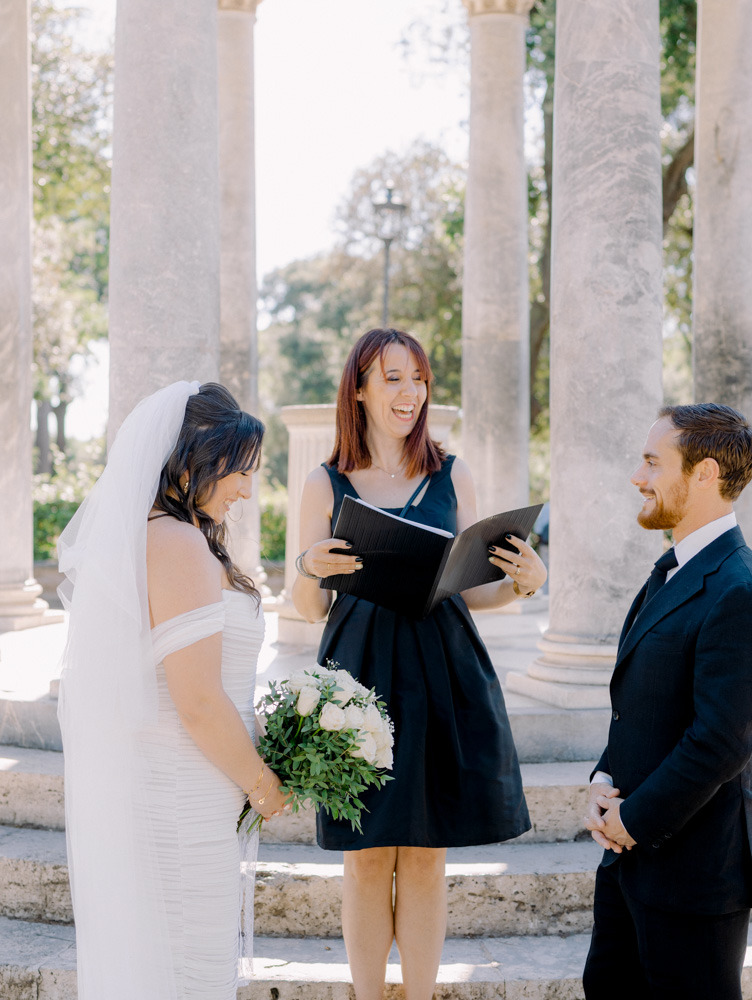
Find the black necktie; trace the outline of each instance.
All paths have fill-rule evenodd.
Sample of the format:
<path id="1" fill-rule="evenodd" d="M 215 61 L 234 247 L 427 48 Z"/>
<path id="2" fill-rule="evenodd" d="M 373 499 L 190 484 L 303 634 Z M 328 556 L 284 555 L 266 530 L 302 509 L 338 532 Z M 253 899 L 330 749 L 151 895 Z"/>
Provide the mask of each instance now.
<path id="1" fill-rule="evenodd" d="M 643 603 L 641 611 L 652 598 L 665 584 L 667 573 L 672 569 L 678 566 L 678 561 L 673 547 L 657 560 L 652 571 L 648 581 L 647 591 Z"/>

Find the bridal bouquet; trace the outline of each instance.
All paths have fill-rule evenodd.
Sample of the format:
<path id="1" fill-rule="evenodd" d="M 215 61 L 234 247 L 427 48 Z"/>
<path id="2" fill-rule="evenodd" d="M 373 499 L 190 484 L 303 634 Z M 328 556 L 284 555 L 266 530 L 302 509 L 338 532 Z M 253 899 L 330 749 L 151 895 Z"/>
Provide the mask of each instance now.
<path id="1" fill-rule="evenodd" d="M 393 725 L 373 690 L 368 690 L 337 664 L 327 660 L 327 667 L 315 666 L 296 672 L 289 679 L 270 683 L 270 691 L 262 700 L 257 718 L 261 732 L 258 747 L 260 755 L 281 780 L 283 789 L 292 800 L 292 811 L 297 811 L 303 803 L 311 803 L 316 811 L 323 809 L 335 818 L 348 820 L 354 829 L 362 832 L 360 819 L 364 806 L 358 795 L 371 785 L 382 787 L 391 778 L 383 772 L 392 768 Z M 260 826 L 261 816 L 255 819 L 252 828 Z M 252 807 L 247 803 L 240 821 Z"/>

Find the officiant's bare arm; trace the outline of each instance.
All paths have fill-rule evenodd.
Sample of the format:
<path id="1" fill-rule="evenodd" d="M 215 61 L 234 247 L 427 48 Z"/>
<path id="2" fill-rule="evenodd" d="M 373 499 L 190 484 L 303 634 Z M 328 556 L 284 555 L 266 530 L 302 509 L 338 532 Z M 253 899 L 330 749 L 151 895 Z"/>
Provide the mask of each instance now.
<path id="1" fill-rule="evenodd" d="M 303 554 L 302 565 L 306 572 L 317 578 L 312 580 L 298 573 L 293 586 L 292 598 L 298 612 L 309 622 L 321 621 L 327 616 L 334 592 L 320 588 L 319 579 L 330 575 L 357 572 L 356 555 L 332 553 L 331 548 L 349 548 L 349 543 L 341 539 L 332 538 L 332 515 L 334 498 L 329 476 L 324 468 L 318 467 L 310 473 L 305 482 L 301 502 L 299 553 Z"/>
<path id="2" fill-rule="evenodd" d="M 531 546 L 519 539 L 512 539 L 512 543 L 518 548 L 519 555 L 500 548 L 494 553 L 489 552 L 488 557 L 492 563 L 510 574 L 501 581 L 488 583 L 463 592 L 462 596 L 471 610 L 480 610 L 500 607 L 510 603 L 519 596 L 514 592 L 512 580 L 514 574 L 520 588 L 524 592 L 537 590 L 545 581 L 547 573 L 544 565 Z M 478 521 L 474 482 L 468 466 L 463 460 L 456 458 L 453 464 L 451 475 L 457 501 L 458 533 Z"/>
<path id="3" fill-rule="evenodd" d="M 184 727 L 206 756 L 243 790 L 256 787 L 262 763 L 238 710 L 223 688 L 221 675 L 222 641 L 221 631 L 164 657 L 164 666 L 169 692 Z M 162 518 L 149 523 L 147 542 L 147 570 L 149 602 L 153 625 L 157 625 L 186 612 L 222 601 L 222 566 L 213 554 L 199 529 L 171 518 Z M 285 798 L 274 786 L 259 809 L 266 818 L 285 806 Z M 269 768 L 257 796 L 276 778 Z"/>

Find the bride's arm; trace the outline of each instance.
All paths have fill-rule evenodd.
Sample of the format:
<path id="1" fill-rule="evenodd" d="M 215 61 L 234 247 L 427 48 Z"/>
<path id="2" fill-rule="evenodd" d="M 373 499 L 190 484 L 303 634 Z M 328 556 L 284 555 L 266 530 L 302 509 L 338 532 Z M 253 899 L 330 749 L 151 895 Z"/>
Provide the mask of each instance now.
<path id="1" fill-rule="evenodd" d="M 221 678 L 222 639 L 221 632 L 196 642 L 165 657 L 164 664 L 169 691 L 183 725 L 208 759 L 244 790 L 256 789 L 251 800 L 266 817 L 283 808 L 286 799 L 277 789 L 278 782 L 274 773 L 265 767 L 262 781 L 258 781 L 263 763 L 234 704 L 224 691 Z M 190 525 L 174 521 L 149 530 L 147 554 L 148 594 L 155 625 L 188 611 L 221 601 L 221 565 L 211 552 L 201 532 Z M 263 806 L 256 805 L 260 796 L 266 797 Z"/>

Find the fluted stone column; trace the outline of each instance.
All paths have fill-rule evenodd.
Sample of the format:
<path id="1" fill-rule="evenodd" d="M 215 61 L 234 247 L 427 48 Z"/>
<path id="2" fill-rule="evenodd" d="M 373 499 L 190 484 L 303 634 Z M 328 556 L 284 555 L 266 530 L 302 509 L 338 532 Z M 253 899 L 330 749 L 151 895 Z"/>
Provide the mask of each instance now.
<path id="1" fill-rule="evenodd" d="M 3 487 L 3 523 L 0 547 L 0 631 L 30 627 L 44 623 L 47 604 L 39 598 L 43 588 L 33 579 L 32 490 L 32 439 L 30 417 L 32 394 L 31 238 L 31 183 L 29 7 L 27 0 L 0 0 L 0 103 L 2 122 L 0 145 L 0 465 Z"/>
<path id="2" fill-rule="evenodd" d="M 752 288 L 749 277 L 752 258 L 752 77 L 752 6 L 748 0 L 699 0 L 695 151 L 696 188 L 695 201 L 694 247 L 693 338 L 695 398 L 698 402 L 713 402 L 729 404 L 752 419 Z M 738 517 L 748 539 L 752 536 L 752 492 L 748 488 L 736 504 Z"/>
<path id="3" fill-rule="evenodd" d="M 278 641 L 295 644 L 317 645 L 323 628 L 323 623 L 308 623 L 297 612 L 290 597 L 296 574 L 295 560 L 300 551 L 300 510 L 304 483 L 310 472 L 329 457 L 334 446 L 336 406 L 331 404 L 282 407 L 280 413 L 289 434 L 288 465 L 288 493 L 284 589 L 275 601 L 267 603 L 266 607 L 279 613 Z M 447 449 L 451 430 L 457 420 L 458 407 L 436 404 L 429 407 L 429 424 L 431 437 Z"/>
<path id="4" fill-rule="evenodd" d="M 334 443 L 336 406 L 332 404 L 283 406 L 280 413 L 289 435 L 288 453 L 287 508 L 284 588 L 272 606 L 279 614 L 278 640 L 290 644 L 317 645 L 323 626 L 319 623 L 311 624 L 305 621 L 295 608 L 291 598 L 292 588 L 296 576 L 295 559 L 300 551 L 300 519 L 301 499 L 305 481 L 310 472 L 330 456 Z"/>
<path id="5" fill-rule="evenodd" d="M 119 0 L 116 23 L 111 262 L 110 267 L 110 440 L 126 415 L 140 398 L 177 379 L 217 380 L 219 372 L 219 203 L 217 37 L 217 0 Z"/>
<path id="6" fill-rule="evenodd" d="M 507 675 L 510 689 L 567 708 L 605 708 L 619 633 L 628 607 L 661 551 L 661 532 L 647 532 L 635 522 L 641 500 L 628 478 L 639 463 L 646 434 L 661 402 L 662 246 L 658 0 L 559 0 L 557 7 L 557 47 L 554 124 L 551 356 L 551 436 L 550 625 L 540 645 L 542 654 L 524 675 Z"/>
<path id="7" fill-rule="evenodd" d="M 480 518 L 528 503 L 529 378 L 529 322 L 527 240 L 527 185 L 524 152 L 524 109 L 525 37 L 527 14 L 534 0 L 464 0 L 469 12 L 471 49 L 470 143 L 465 215 L 462 356 L 463 455 L 475 477 Z"/>
<path id="8" fill-rule="evenodd" d="M 218 26 L 219 138 L 221 243 L 220 263 L 220 380 L 233 394 L 245 411 L 258 415 L 258 360 L 256 318 L 257 281 L 256 276 L 254 86 L 254 28 L 259 0 L 219 0 Z M 260 567 L 260 514 L 258 496 L 255 488 L 252 499 L 242 502 L 242 519 L 229 525 L 234 559 L 259 584 L 262 574 Z"/>

